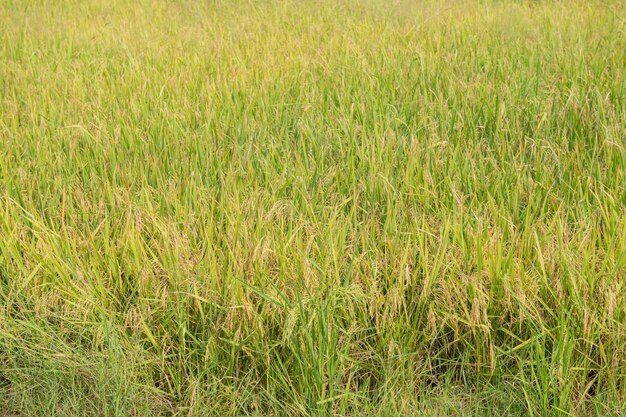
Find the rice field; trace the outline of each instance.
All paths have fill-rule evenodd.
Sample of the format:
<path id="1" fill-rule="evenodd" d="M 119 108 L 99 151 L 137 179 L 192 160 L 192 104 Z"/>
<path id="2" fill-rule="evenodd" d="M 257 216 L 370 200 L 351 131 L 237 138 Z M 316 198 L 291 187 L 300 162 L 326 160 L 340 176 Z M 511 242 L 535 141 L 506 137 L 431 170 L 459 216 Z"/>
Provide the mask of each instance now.
<path id="1" fill-rule="evenodd" d="M 0 0 L 0 416 L 603 416 L 626 416 L 626 5 L 625 1 L 491 0 L 194 0 Z"/>

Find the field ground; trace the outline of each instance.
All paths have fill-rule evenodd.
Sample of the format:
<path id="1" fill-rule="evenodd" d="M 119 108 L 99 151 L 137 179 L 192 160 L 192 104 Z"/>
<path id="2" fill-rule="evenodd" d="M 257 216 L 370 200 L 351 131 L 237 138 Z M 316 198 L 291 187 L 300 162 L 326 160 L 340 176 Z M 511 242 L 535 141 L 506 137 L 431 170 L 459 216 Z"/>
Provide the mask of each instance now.
<path id="1" fill-rule="evenodd" d="M 626 2 L 602 1 L 214 0 L 0 0 L 0 416 L 490 416 L 626 416 Z"/>

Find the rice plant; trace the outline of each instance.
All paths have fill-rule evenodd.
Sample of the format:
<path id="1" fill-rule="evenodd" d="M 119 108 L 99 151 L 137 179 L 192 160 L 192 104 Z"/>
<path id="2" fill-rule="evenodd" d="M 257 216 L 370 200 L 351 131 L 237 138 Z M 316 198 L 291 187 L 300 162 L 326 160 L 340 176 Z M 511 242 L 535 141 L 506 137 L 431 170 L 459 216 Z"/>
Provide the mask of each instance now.
<path id="1" fill-rule="evenodd" d="M 0 0 L 0 416 L 539 416 L 626 416 L 626 4 L 621 0 L 423 0 L 110 0 Z"/>

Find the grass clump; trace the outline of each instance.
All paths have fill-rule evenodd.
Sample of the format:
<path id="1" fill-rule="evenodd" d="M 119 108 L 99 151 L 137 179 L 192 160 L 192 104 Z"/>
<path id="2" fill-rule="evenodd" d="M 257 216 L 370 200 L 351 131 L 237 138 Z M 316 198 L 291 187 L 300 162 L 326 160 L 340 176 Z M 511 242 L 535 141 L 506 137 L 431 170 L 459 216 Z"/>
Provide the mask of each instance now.
<path id="1" fill-rule="evenodd" d="M 0 415 L 344 416 L 451 415 L 616 416 L 626 413 L 626 9 L 623 2 L 497 1 L 384 2 L 380 1 L 86 1 L 0 0 Z"/>

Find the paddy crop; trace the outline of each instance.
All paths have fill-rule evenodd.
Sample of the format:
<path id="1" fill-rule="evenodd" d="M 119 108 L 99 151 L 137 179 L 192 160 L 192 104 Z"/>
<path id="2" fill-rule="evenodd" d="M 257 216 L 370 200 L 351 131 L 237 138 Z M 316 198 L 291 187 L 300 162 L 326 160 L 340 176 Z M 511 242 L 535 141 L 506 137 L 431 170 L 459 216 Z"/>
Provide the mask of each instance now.
<path id="1" fill-rule="evenodd" d="M 0 415 L 207 416 L 447 416 L 451 415 L 618 416 L 626 414 L 626 4 L 622 1 L 328 1 L 0 0 Z"/>

